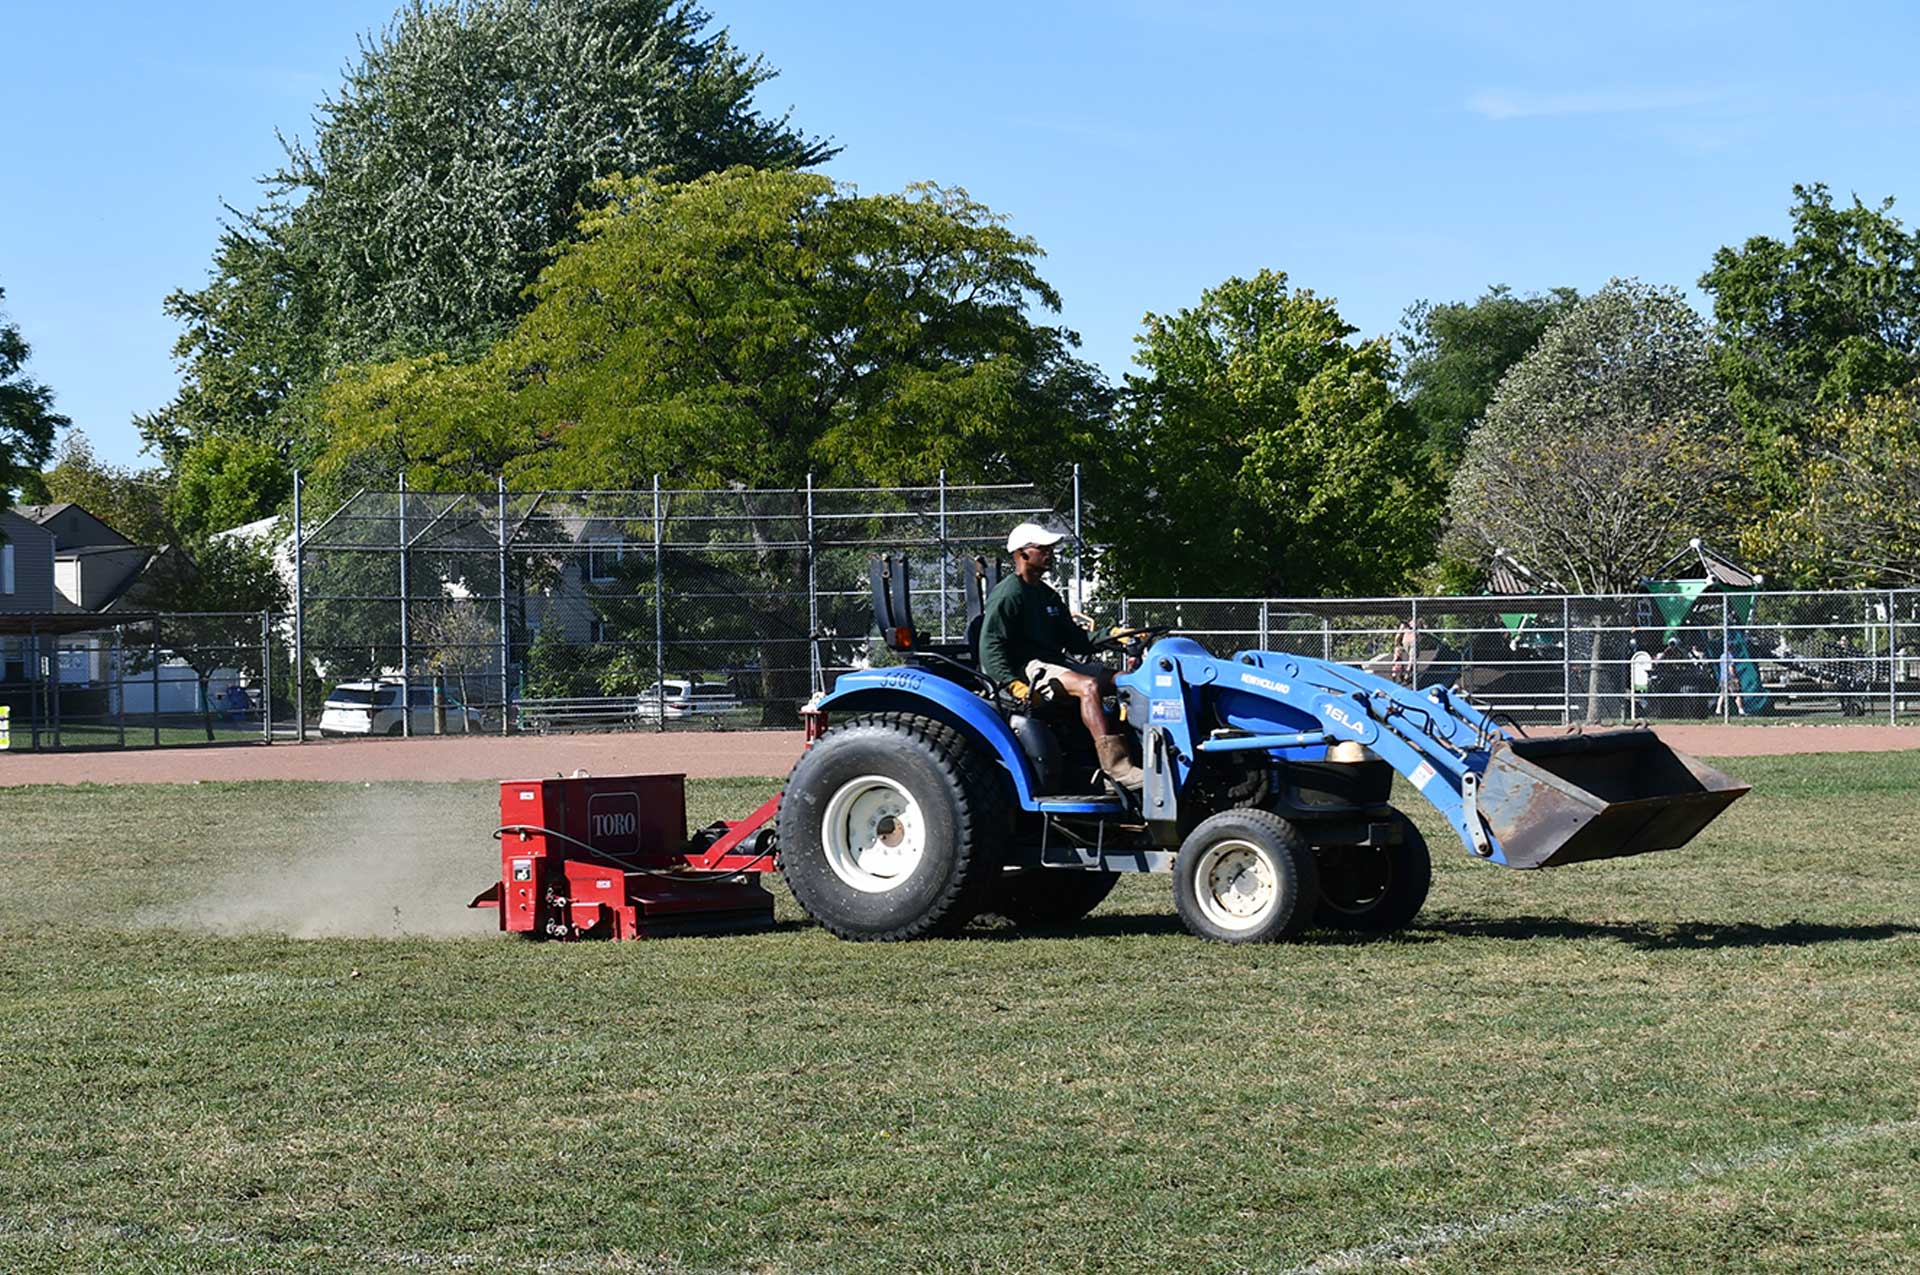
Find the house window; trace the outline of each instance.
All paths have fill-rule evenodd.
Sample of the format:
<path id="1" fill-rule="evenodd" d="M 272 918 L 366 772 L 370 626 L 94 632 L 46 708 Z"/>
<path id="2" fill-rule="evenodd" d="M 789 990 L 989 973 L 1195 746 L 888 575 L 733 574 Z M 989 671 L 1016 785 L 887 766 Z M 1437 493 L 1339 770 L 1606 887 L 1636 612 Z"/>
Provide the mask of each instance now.
<path id="1" fill-rule="evenodd" d="M 10 596 L 16 593 L 15 578 L 15 548 L 13 544 L 0 545 L 0 592 Z"/>
<path id="2" fill-rule="evenodd" d="M 593 644 L 599 644 L 607 641 L 607 622 L 600 617 L 596 616 L 590 619 L 588 628 L 589 642 Z"/>
<path id="3" fill-rule="evenodd" d="M 616 579 L 616 565 L 622 557 L 622 546 L 616 543 L 589 544 L 586 556 L 586 576 L 589 581 L 595 583 L 606 583 Z"/>

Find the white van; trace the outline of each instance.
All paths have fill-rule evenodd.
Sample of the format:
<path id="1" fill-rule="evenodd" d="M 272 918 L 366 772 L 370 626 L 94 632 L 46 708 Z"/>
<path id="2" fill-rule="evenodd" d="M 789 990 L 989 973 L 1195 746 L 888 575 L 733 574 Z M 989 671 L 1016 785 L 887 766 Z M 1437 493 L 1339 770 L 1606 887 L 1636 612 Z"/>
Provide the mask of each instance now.
<path id="1" fill-rule="evenodd" d="M 325 698 L 318 731 L 324 736 L 403 735 L 401 706 L 402 682 L 383 680 L 379 682 L 359 681 L 339 684 Z M 443 693 L 447 734 L 483 733 L 482 714 L 463 705 L 455 691 L 448 689 Z M 414 685 L 410 697 L 412 735 L 431 735 L 434 729 L 433 690 L 430 685 Z"/>
<path id="2" fill-rule="evenodd" d="M 727 683 L 703 683 L 677 679 L 669 679 L 644 689 L 637 698 L 636 717 L 645 721 L 674 720 L 739 712 L 744 706 Z"/>

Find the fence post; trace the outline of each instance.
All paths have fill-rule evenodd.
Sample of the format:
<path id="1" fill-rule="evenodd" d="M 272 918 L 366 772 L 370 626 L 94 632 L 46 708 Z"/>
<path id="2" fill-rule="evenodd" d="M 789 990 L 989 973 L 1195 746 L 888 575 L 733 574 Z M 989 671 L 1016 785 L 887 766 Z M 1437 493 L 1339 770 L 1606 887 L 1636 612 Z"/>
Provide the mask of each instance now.
<path id="1" fill-rule="evenodd" d="M 1563 693 L 1563 726 L 1571 726 L 1571 598 L 1563 595 L 1562 653 Z"/>
<path id="2" fill-rule="evenodd" d="M 498 474 L 496 480 L 498 554 L 497 565 L 499 597 L 498 608 L 498 653 L 500 672 L 501 734 L 505 736 L 511 733 L 511 692 L 510 659 L 511 649 L 508 604 L 508 536 L 506 492 L 503 474 Z"/>
<path id="3" fill-rule="evenodd" d="M 411 672 L 407 508 L 407 486 L 406 475 L 403 469 L 399 476 L 398 515 L 399 550 L 399 610 L 402 702 L 401 709 L 402 735 L 411 738 Z"/>
<path id="4" fill-rule="evenodd" d="M 305 672 L 304 655 L 304 535 L 302 511 L 303 478 L 297 469 L 294 474 L 293 513 L 294 535 L 293 563 L 294 573 L 294 634 L 293 647 L 294 705 L 296 718 L 295 733 L 297 743 L 306 741 L 304 701 Z"/>
<path id="5" fill-rule="evenodd" d="M 950 573 L 947 515 L 948 511 L 946 470 L 943 466 L 938 472 L 938 503 L 937 536 L 939 544 L 940 574 L 940 641 L 948 641 L 948 601 L 950 585 Z"/>
<path id="6" fill-rule="evenodd" d="M 653 476 L 652 490 L 655 597 L 656 667 L 656 731 L 665 730 L 664 649 L 664 608 L 663 535 L 660 477 L 656 472 Z"/>
<path id="7" fill-rule="evenodd" d="M 821 637 L 818 602 L 817 554 L 814 486 L 815 476 L 809 471 L 806 481 L 806 535 L 810 693 L 818 693 L 824 690 L 824 672 L 820 649 Z M 944 543 L 945 498 L 944 489 L 944 470 L 942 470 L 942 537 Z M 943 554 L 943 626 L 944 622 L 944 587 L 945 559 Z"/>
<path id="8" fill-rule="evenodd" d="M 152 627 L 150 657 L 151 692 L 150 719 L 152 728 L 153 744 L 156 748 L 161 744 L 159 699 L 161 682 L 160 676 L 161 618 L 156 614 Z"/>
<path id="9" fill-rule="evenodd" d="M 272 725 L 271 610 L 263 610 L 261 618 L 262 624 L 261 636 L 262 640 L 262 683 L 261 694 L 263 718 L 263 742 L 270 745 L 273 739 Z"/>
<path id="10" fill-rule="evenodd" d="M 1895 594 L 1889 589 L 1886 596 L 1887 600 L 1889 695 L 1889 726 L 1898 726 L 1898 685 L 1899 663 L 1897 648 L 1897 618 Z"/>
<path id="11" fill-rule="evenodd" d="M 30 749 L 38 753 L 40 746 L 40 724 L 44 709 L 42 705 L 43 694 L 40 673 L 40 662 L 42 658 L 38 638 L 36 621 L 29 620 L 27 643 L 24 654 L 26 679 L 31 689 L 29 711 Z"/>
<path id="12" fill-rule="evenodd" d="M 114 695 L 116 706 L 116 722 L 120 749 L 126 748 L 125 697 L 125 625 L 115 627 L 114 670 Z"/>
<path id="13" fill-rule="evenodd" d="M 1072 611 L 1085 612 L 1084 578 L 1083 574 L 1084 544 L 1082 536 L 1082 468 L 1080 463 L 1076 462 L 1073 468 L 1073 515 L 1074 559 L 1072 588 L 1074 596 Z"/>
<path id="14" fill-rule="evenodd" d="M 1723 725 L 1730 721 L 1733 705 L 1733 684 L 1736 680 L 1732 655 L 1728 645 L 1730 638 L 1729 616 L 1730 610 L 1729 595 L 1721 594 L 1721 641 L 1717 672 L 1721 690 L 1721 711 Z"/>
<path id="15" fill-rule="evenodd" d="M 62 747 L 60 673 L 59 663 L 61 654 L 59 634 L 57 630 L 51 635 L 51 656 L 47 663 L 46 692 L 49 707 L 53 746 L 56 750 Z"/>
<path id="16" fill-rule="evenodd" d="M 1264 651 L 1270 649 L 1270 600 L 1264 597 L 1260 601 L 1259 636 L 1259 649 Z"/>

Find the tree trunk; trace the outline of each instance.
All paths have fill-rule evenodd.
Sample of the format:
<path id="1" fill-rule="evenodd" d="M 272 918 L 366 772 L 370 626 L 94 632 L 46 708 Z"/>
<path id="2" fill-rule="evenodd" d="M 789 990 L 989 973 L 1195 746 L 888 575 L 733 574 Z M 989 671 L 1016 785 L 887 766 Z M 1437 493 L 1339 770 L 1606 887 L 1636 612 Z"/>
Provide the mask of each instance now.
<path id="1" fill-rule="evenodd" d="M 1597 625 L 1593 633 L 1588 673 L 1587 704 L 1584 719 L 1588 724 L 1597 723 L 1601 720 L 1600 703 L 1600 687 L 1602 663 L 1602 634 Z"/>

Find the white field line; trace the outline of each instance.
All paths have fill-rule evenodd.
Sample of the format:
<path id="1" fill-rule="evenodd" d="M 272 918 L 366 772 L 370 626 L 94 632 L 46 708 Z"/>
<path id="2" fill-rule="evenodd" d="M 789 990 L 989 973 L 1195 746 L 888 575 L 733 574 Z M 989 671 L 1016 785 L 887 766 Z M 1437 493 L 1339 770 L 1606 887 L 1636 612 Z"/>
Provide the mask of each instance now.
<path id="1" fill-rule="evenodd" d="M 1728 1174 L 1790 1159 L 1818 1150 L 1848 1146 L 1881 1138 L 1920 1133 L 1920 1119 L 1906 1121 L 1843 1125 L 1801 1141 L 1775 1143 L 1740 1155 L 1693 1163 L 1678 1174 L 1546 1200 L 1479 1220 L 1443 1223 L 1363 1246 L 1328 1253 L 1283 1271 L 1281 1275 L 1331 1275 L 1384 1263 L 1396 1263 L 1418 1254 L 1447 1248 L 1460 1243 L 1524 1228 L 1543 1220 L 1582 1213 L 1607 1211 Z"/>

